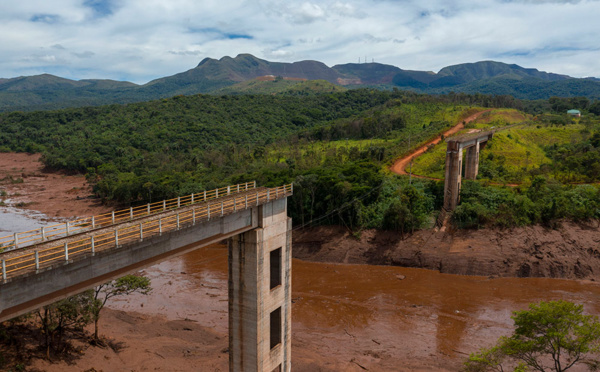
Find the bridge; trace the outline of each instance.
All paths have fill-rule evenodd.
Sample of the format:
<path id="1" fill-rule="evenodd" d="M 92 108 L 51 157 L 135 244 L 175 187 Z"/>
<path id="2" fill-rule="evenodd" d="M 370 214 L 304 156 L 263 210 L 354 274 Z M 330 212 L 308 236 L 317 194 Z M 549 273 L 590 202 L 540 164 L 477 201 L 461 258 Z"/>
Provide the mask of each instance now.
<path id="1" fill-rule="evenodd" d="M 292 184 L 271 188 L 259 187 L 253 182 L 218 189 L 49 226 L 0 238 L 1 279 L 0 284 L 0 323 L 161 261 L 228 238 L 229 356 L 230 371 L 291 371 L 291 219 L 287 215 L 287 198 L 293 194 Z"/>
<path id="2" fill-rule="evenodd" d="M 494 131 L 485 131 L 471 134 L 466 134 L 447 140 L 444 194 L 444 202 L 443 209 L 447 212 L 453 211 L 456 207 L 459 201 L 463 170 L 463 150 L 467 150 L 464 163 L 464 178 L 474 180 L 478 174 L 479 156 L 480 151 L 484 148 L 488 141 L 493 137 Z"/>

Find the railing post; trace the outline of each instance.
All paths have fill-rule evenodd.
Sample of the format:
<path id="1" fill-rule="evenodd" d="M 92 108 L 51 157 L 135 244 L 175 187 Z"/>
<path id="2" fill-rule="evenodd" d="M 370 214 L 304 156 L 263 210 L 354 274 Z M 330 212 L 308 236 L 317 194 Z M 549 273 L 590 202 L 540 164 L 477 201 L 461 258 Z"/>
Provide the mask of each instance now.
<path id="1" fill-rule="evenodd" d="M 256 188 L 256 181 L 253 181 L 253 188 Z"/>
<path id="2" fill-rule="evenodd" d="M 166 200 L 163 200 L 163 211 L 167 210 L 166 209 Z"/>
<path id="3" fill-rule="evenodd" d="M 91 243 L 90 241 L 91 245 L 91 251 L 92 255 L 95 255 L 95 243 L 94 236 L 92 236 L 90 237 Z"/>
<path id="4" fill-rule="evenodd" d="M 34 252 L 35 260 L 35 268 L 37 272 L 39 269 L 39 252 L 37 250 Z"/>
<path id="5" fill-rule="evenodd" d="M 293 185 L 295 184 L 291 183 L 291 191 L 290 189 L 291 193 L 293 193 Z"/>
<path id="6" fill-rule="evenodd" d="M 194 193 L 192 193 L 191 196 L 191 204 L 194 204 Z"/>
<path id="7" fill-rule="evenodd" d="M 196 219 L 195 206 L 192 210 L 192 219 L 193 225 L 195 225 Z"/>
<path id="8" fill-rule="evenodd" d="M 249 196 L 245 195 L 245 209 L 249 208 L 248 207 L 248 197 Z"/>
<path id="9" fill-rule="evenodd" d="M 215 191 L 215 198 L 218 198 L 218 193 L 219 189 L 217 188 Z"/>
<path id="10" fill-rule="evenodd" d="M 130 207 L 130 220 L 134 219 L 133 218 L 133 209 L 134 208 Z"/>
<path id="11" fill-rule="evenodd" d="M 240 189 L 239 184 L 237 184 L 237 191 L 239 194 Z"/>
<path id="12" fill-rule="evenodd" d="M 234 212 L 237 212 L 237 207 L 236 198 L 235 196 L 233 200 L 234 204 Z"/>
<path id="13" fill-rule="evenodd" d="M 117 248 L 119 244 L 118 243 L 118 229 L 116 229 L 115 232 L 115 245 Z"/>
<path id="14" fill-rule="evenodd" d="M 246 182 L 245 185 L 245 189 L 247 192 L 248 188 L 248 182 Z"/>
<path id="15" fill-rule="evenodd" d="M 65 261 L 68 261 L 69 259 L 68 246 L 68 242 L 65 242 L 64 245 Z"/>
<path id="16" fill-rule="evenodd" d="M 230 186 L 227 186 L 227 195 L 230 195 Z"/>
<path id="17" fill-rule="evenodd" d="M 140 241 L 144 240 L 143 239 L 143 224 L 141 223 L 139 224 L 140 236 Z"/>
<path id="18" fill-rule="evenodd" d="M 259 194 L 260 193 L 256 192 L 256 206 L 260 205 L 259 204 Z"/>
<path id="19" fill-rule="evenodd" d="M 14 233 L 14 249 L 17 249 L 18 247 L 18 233 Z"/>
<path id="20" fill-rule="evenodd" d="M 210 205 L 207 205 L 207 219 L 210 220 Z"/>
<path id="21" fill-rule="evenodd" d="M 222 200 L 221 205 L 221 218 L 224 214 L 224 203 Z"/>
<path id="22" fill-rule="evenodd" d="M 267 202 L 269 202 L 270 198 L 270 189 L 267 189 Z"/>
<path id="23" fill-rule="evenodd" d="M 178 195 L 177 202 L 177 208 L 180 208 L 181 204 L 181 199 Z"/>
<path id="24" fill-rule="evenodd" d="M 176 218 L 176 229 L 179 230 L 180 226 L 180 215 L 181 214 L 177 213 Z"/>
<path id="25" fill-rule="evenodd" d="M 93 216 L 91 217 L 92 221 L 92 229 L 95 229 L 95 216 Z"/>
<path id="26" fill-rule="evenodd" d="M 2 277 L 3 281 L 6 281 L 7 277 L 6 268 L 6 263 L 4 259 L 2 261 Z"/>
<path id="27" fill-rule="evenodd" d="M 204 192 L 204 201 L 206 201 L 206 189 Z"/>
<path id="28" fill-rule="evenodd" d="M 149 202 L 147 205 L 147 214 L 150 215 L 151 210 L 151 206 Z"/>
<path id="29" fill-rule="evenodd" d="M 112 220 L 112 224 L 116 223 L 115 222 L 115 213 L 116 212 L 112 211 L 111 216 Z"/>
<path id="30" fill-rule="evenodd" d="M 162 217 L 159 217 L 159 235 L 162 235 Z"/>
<path id="31" fill-rule="evenodd" d="M 279 197 L 278 186 L 276 189 L 276 199 L 280 198 Z"/>
<path id="32" fill-rule="evenodd" d="M 69 222 L 66 222 L 65 225 L 66 235 L 68 236 L 70 232 L 69 226 Z"/>

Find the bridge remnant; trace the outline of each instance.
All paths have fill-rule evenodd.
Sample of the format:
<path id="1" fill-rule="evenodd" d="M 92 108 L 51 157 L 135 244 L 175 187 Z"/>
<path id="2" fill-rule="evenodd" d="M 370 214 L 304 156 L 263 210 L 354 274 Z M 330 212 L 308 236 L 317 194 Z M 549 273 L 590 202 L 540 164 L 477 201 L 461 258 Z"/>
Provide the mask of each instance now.
<path id="1" fill-rule="evenodd" d="M 464 164 L 464 178 L 474 180 L 478 174 L 479 156 L 480 151 L 484 148 L 488 141 L 493 135 L 493 131 L 487 131 L 470 134 L 460 136 L 447 140 L 446 165 L 445 174 L 444 197 L 444 209 L 448 212 L 453 211 L 456 207 L 460 199 L 460 194 L 463 169 L 463 152 L 466 152 Z"/>

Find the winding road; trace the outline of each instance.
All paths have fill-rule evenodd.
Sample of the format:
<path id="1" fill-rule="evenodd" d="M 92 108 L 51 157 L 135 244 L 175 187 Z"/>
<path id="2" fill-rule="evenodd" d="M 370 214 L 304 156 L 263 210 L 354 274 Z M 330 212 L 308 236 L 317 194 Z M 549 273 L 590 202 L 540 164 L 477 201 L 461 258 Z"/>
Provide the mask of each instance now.
<path id="1" fill-rule="evenodd" d="M 426 143 L 409 154 L 404 157 L 397 159 L 391 167 L 390 170 L 395 173 L 401 175 L 408 175 L 405 169 L 410 163 L 414 159 L 424 153 L 427 149 L 429 145 L 433 144 L 435 145 L 439 143 L 442 139 L 441 135 Z M 453 127 L 443 133 L 444 137 L 446 138 L 456 133 L 464 128 L 464 124 L 468 123 L 477 119 L 481 115 L 486 112 L 492 111 L 488 109 L 476 113 L 468 117 Z M 413 174 L 413 176 L 423 178 L 431 178 L 427 177 L 417 176 Z"/>

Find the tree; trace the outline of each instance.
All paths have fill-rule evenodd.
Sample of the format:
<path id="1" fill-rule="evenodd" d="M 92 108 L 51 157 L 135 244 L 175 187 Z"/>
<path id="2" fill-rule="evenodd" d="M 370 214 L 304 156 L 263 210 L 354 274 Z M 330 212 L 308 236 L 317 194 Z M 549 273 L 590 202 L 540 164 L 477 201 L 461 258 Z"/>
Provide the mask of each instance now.
<path id="1" fill-rule="evenodd" d="M 101 310 L 110 298 L 118 296 L 127 295 L 137 292 L 146 295 L 151 291 L 150 283 L 150 279 L 143 276 L 127 275 L 125 276 L 110 282 L 101 285 L 92 290 L 88 291 L 92 298 L 91 312 L 94 323 L 94 338 L 97 343 L 99 341 L 98 330 L 98 325 Z"/>
<path id="2" fill-rule="evenodd" d="M 548 371 L 563 372 L 578 364 L 586 365 L 589 370 L 598 370 L 600 366 L 600 360 L 591 357 L 600 353 L 600 323 L 597 317 L 583 314 L 583 306 L 561 300 L 529 305 L 529 310 L 519 311 L 514 312 L 512 318 L 515 324 L 515 329 L 511 337 L 501 337 L 495 346 L 470 355 L 468 360 L 465 364 L 465 371 L 469 372 L 484 371 L 504 371 L 511 365 L 515 371 L 533 370 L 543 372 Z"/>

